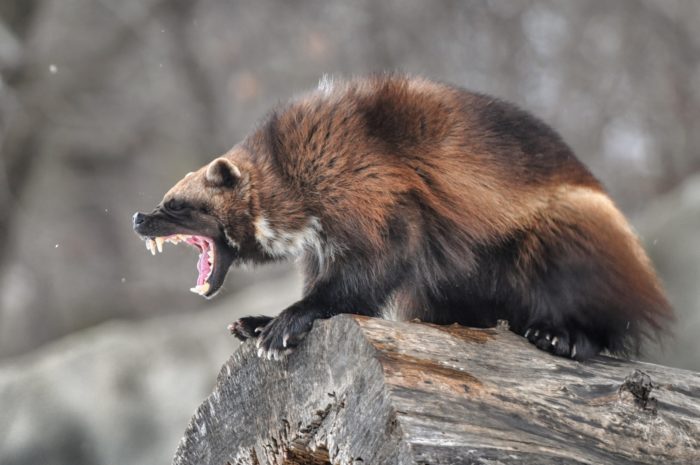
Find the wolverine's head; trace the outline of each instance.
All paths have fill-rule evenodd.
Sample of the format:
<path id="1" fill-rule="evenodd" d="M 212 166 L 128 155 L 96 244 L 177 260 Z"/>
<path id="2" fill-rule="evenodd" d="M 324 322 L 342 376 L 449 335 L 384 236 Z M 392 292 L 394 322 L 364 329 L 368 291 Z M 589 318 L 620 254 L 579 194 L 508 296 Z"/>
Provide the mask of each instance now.
<path id="1" fill-rule="evenodd" d="M 136 213 L 133 217 L 133 229 L 146 241 L 146 247 L 153 253 L 161 251 L 165 242 L 190 244 L 199 251 L 197 283 L 192 291 L 208 298 L 212 297 L 221 287 L 230 266 L 241 257 L 241 249 L 250 235 L 250 179 L 248 171 L 227 157 L 220 157 L 198 170 L 188 174 L 166 193 L 161 203 L 150 213 Z"/>

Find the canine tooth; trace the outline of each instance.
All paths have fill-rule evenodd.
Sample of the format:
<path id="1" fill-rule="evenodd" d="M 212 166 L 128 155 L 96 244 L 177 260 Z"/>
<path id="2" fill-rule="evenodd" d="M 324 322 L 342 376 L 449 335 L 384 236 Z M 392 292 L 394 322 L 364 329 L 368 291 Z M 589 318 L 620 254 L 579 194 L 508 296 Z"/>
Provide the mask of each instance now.
<path id="1" fill-rule="evenodd" d="M 147 241 L 148 245 L 148 249 L 151 251 L 152 255 L 155 255 L 156 253 L 155 246 L 155 242 L 154 240 L 149 238 Z"/>
<path id="2" fill-rule="evenodd" d="M 199 285 L 192 288 L 190 288 L 190 291 L 197 294 L 201 295 L 203 294 Z"/>
<path id="3" fill-rule="evenodd" d="M 163 249 L 164 238 L 162 237 L 157 237 L 156 236 L 155 241 L 158 251 L 162 253 Z"/>
<path id="4" fill-rule="evenodd" d="M 198 285 L 190 289 L 191 292 L 201 295 L 205 295 L 209 290 L 211 285 L 207 282 L 203 283 L 205 284 Z"/>

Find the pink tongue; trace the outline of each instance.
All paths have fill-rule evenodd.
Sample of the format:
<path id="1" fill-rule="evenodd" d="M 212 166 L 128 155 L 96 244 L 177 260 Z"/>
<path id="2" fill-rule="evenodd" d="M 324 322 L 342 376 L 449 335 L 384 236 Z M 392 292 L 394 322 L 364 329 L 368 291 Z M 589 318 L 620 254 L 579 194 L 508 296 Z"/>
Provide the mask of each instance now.
<path id="1" fill-rule="evenodd" d="M 199 274 L 197 281 L 198 285 L 204 284 L 209 273 L 210 269 L 210 265 L 207 259 L 207 251 L 205 250 L 200 254 L 198 263 L 197 267 Z"/>
<path id="2" fill-rule="evenodd" d="M 197 236 L 193 236 L 187 240 L 187 242 L 199 246 L 201 249 L 197 266 L 198 272 L 197 285 L 201 285 L 205 283 L 208 275 L 211 269 L 208 259 L 208 252 L 210 249 L 209 243 L 205 240 Z"/>

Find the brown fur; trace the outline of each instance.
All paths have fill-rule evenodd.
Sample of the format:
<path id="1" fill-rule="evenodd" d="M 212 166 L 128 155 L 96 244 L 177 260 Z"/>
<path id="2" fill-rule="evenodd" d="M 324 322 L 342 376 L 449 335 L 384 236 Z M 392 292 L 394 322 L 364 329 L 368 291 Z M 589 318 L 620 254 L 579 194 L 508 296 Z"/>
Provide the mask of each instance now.
<path id="1" fill-rule="evenodd" d="M 555 132 L 535 118 L 505 102 L 432 81 L 392 76 L 381 76 L 332 84 L 332 88 L 312 91 L 271 114 L 250 136 L 223 156 L 241 172 L 235 189 L 206 184 L 206 167 L 183 179 L 165 197 L 164 202 L 179 198 L 207 208 L 239 246 L 239 261 L 262 262 L 281 258 L 260 245 L 264 235 L 280 249 L 304 236 L 305 299 L 285 312 L 298 316 L 305 308 L 311 320 L 346 311 L 375 315 L 385 313 L 443 323 L 456 322 L 473 325 L 492 325 L 497 318 L 508 318 L 517 332 L 539 327 L 543 336 L 528 337 L 539 346 L 563 355 L 588 356 L 604 348 L 617 352 L 636 346 L 642 333 L 663 328 L 672 313 L 652 267 L 631 228 L 600 185 Z M 295 323 L 290 316 L 270 322 L 262 340 L 264 348 L 279 351 L 281 334 L 295 335 Z M 309 321 L 296 325 L 308 329 Z M 567 347 L 556 347 L 565 338 Z"/>

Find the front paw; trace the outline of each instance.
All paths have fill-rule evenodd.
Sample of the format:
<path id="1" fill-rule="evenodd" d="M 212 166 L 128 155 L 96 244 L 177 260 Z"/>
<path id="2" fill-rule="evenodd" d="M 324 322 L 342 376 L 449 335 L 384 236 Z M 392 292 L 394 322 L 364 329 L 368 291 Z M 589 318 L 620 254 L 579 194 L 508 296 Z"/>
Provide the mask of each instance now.
<path id="1" fill-rule="evenodd" d="M 300 343 L 311 328 L 315 317 L 312 313 L 303 311 L 302 309 L 292 307 L 282 312 L 262 330 L 257 342 L 258 352 L 258 356 L 277 360 L 288 354 Z"/>
<path id="2" fill-rule="evenodd" d="M 273 319 L 272 317 L 264 316 L 253 316 L 241 318 L 229 325 L 228 328 L 232 335 L 242 341 L 257 338 L 263 330 Z"/>

